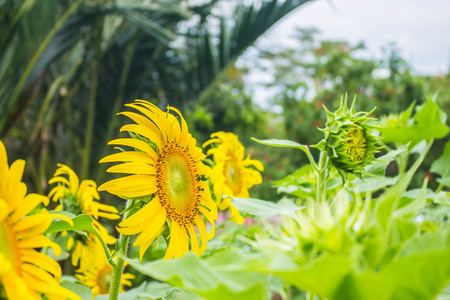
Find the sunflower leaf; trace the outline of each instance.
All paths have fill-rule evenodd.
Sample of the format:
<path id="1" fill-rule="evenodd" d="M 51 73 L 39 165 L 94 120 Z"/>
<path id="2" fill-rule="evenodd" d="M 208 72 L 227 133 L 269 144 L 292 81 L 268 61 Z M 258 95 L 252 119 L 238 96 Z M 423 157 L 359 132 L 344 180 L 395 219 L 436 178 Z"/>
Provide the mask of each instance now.
<path id="1" fill-rule="evenodd" d="M 82 284 L 76 282 L 66 281 L 61 281 L 59 285 L 75 293 L 79 296 L 84 300 L 90 300 L 92 297 L 92 293 L 91 289 L 87 287 Z"/>
<path id="2" fill-rule="evenodd" d="M 444 137 L 448 134 L 449 130 L 448 126 L 445 124 L 446 118 L 445 114 L 432 99 L 430 99 L 422 106 L 416 108 L 416 114 L 414 115 L 412 124 L 391 124 L 393 125 L 380 128 L 380 130 L 384 136 L 383 141 L 387 143 L 391 142 L 405 144 L 410 142 L 409 149 L 411 149 L 421 141 L 433 139 L 433 138 L 440 139 Z"/>
<path id="3" fill-rule="evenodd" d="M 55 233 L 65 231 L 83 231 L 91 233 L 95 235 L 99 240 L 105 252 L 107 257 L 110 258 L 109 252 L 105 242 L 101 236 L 93 226 L 93 220 L 91 216 L 85 214 L 81 214 L 77 216 L 71 213 L 64 211 L 48 211 L 52 214 L 57 214 L 64 215 L 70 218 L 73 222 L 73 226 L 66 221 L 61 219 L 54 219 L 48 229 L 43 234 L 51 233 Z"/>
<path id="4" fill-rule="evenodd" d="M 296 211 L 304 207 L 297 207 L 292 201 L 287 199 L 283 199 L 277 203 L 262 200 L 258 199 L 249 198 L 245 198 L 229 197 L 232 199 L 231 202 L 237 210 L 238 210 L 242 213 L 250 215 L 254 220 L 258 221 L 270 218 L 279 215 L 286 215 L 298 220 L 296 213 Z"/>
<path id="5" fill-rule="evenodd" d="M 154 281 L 150 282 L 144 282 L 139 286 L 135 288 L 129 290 L 123 293 L 119 293 L 118 300 L 139 299 L 169 300 L 202 300 L 203 298 L 193 293 L 179 288 L 173 287 L 166 283 Z M 100 295 L 96 297 L 95 296 L 94 300 L 108 300 L 110 295 Z"/>
<path id="6" fill-rule="evenodd" d="M 142 264 L 136 260 L 128 259 L 129 266 L 142 273 L 169 284 L 175 287 L 179 287 L 197 294 L 207 299 L 231 299 L 235 300 L 244 299 L 267 299 L 265 285 L 268 279 L 267 275 L 250 272 L 241 272 L 247 269 L 251 264 L 257 262 L 256 258 L 249 254 L 230 249 L 224 249 L 226 250 L 216 251 L 205 257 L 199 258 L 194 253 L 189 253 L 180 258 L 172 260 L 162 260 L 154 261 Z"/>
<path id="7" fill-rule="evenodd" d="M 293 141 L 287 140 L 272 139 L 260 140 L 252 137 L 251 139 L 256 142 L 262 144 L 270 146 L 279 147 L 295 148 L 298 149 L 302 150 L 308 157 L 312 166 L 317 171 L 317 167 L 315 162 L 311 154 L 307 145 L 303 145 Z"/>
<path id="8" fill-rule="evenodd" d="M 443 154 L 436 160 L 432 163 L 430 170 L 430 172 L 435 173 L 440 175 L 442 177 L 437 179 L 438 182 L 447 187 L 449 187 L 450 185 L 450 142 L 447 142 L 445 146 Z"/>

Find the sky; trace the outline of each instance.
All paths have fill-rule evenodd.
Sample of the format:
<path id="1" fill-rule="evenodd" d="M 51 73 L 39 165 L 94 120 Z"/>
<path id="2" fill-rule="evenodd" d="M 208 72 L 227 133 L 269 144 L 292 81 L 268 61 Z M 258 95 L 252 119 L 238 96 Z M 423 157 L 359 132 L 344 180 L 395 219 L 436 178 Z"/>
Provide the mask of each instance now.
<path id="1" fill-rule="evenodd" d="M 380 59 L 385 57 L 381 49 L 393 41 L 400 51 L 400 55 L 411 67 L 412 74 L 423 75 L 438 75 L 445 74 L 450 71 L 450 0 L 314 0 L 301 6 L 286 16 L 261 37 L 257 42 L 262 44 L 266 43 L 274 45 L 295 45 L 291 37 L 296 27 L 316 27 L 321 33 L 316 37 L 320 40 L 345 41 L 354 46 L 361 42 L 365 44 L 366 50 L 356 52 L 355 55 L 369 59 Z M 246 85 L 252 90 L 255 101 L 265 108 L 271 107 L 270 100 L 274 92 L 263 87 L 258 83 L 274 81 L 271 74 L 263 73 L 250 67 L 250 72 L 246 77 Z M 247 61 L 250 65 L 254 63 L 251 47 L 243 57 L 243 61 Z"/>
<path id="2" fill-rule="evenodd" d="M 414 74 L 432 74 L 436 75 L 448 72 L 450 64 L 450 0 L 444 0 L 315 0 L 303 5 L 287 16 L 272 28 L 268 35 L 279 37 L 280 42 L 289 44 L 289 37 L 296 26 L 307 27 L 317 27 L 321 32 L 319 39 L 340 40 L 349 41 L 352 46 L 363 40 L 367 48 L 367 54 L 369 58 L 380 58 L 382 54 L 381 48 L 393 40 L 400 49 L 400 54 L 412 67 Z"/>

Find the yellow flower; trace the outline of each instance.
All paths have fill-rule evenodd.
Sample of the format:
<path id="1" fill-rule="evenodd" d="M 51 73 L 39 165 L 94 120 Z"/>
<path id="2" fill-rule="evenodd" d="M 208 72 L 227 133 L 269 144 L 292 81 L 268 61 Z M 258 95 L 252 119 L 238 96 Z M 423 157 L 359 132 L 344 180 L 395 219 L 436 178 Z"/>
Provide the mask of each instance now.
<path id="1" fill-rule="evenodd" d="M 141 260 L 146 250 L 162 232 L 166 222 L 170 230 L 170 240 L 164 259 L 179 257 L 189 251 L 188 234 L 190 238 L 192 251 L 199 255 L 206 249 L 207 241 L 214 237 L 214 221 L 217 217 L 217 207 L 212 199 L 207 182 L 202 180 L 211 170 L 201 162 L 205 157 L 200 148 L 196 147 L 196 140 L 189 134 L 187 125 L 181 114 L 176 108 L 168 107 L 168 113 L 164 112 L 154 105 L 146 101 L 137 100 L 132 104 L 125 105 L 143 113 L 125 112 L 120 113 L 138 123 L 123 126 L 120 131 L 128 131 L 135 138 L 127 138 L 112 140 L 109 144 L 133 147 L 137 151 L 129 151 L 113 154 L 104 158 L 99 162 L 125 162 L 107 169 L 112 173 L 123 173 L 132 175 L 111 180 L 100 186 L 99 191 L 105 190 L 120 197 L 130 199 L 145 199 L 146 205 L 137 212 L 119 224 L 118 232 L 127 235 L 140 234 L 133 245 L 140 246 L 140 256 Z M 210 222 L 212 228 L 208 235 L 202 215 Z M 194 225 L 200 231 L 201 246 L 199 246 Z M 179 118 L 171 114 L 170 111 L 175 112 Z"/>
<path id="2" fill-rule="evenodd" d="M 216 132 L 211 135 L 211 139 L 204 144 L 203 149 L 209 145 L 217 143 L 217 147 L 214 147 L 208 150 L 207 155 L 213 155 L 215 165 L 212 169 L 212 173 L 210 177 L 214 192 L 218 201 L 218 205 L 219 209 L 224 210 L 229 209 L 231 216 L 231 220 L 240 224 L 244 221 L 239 212 L 230 202 L 230 198 L 222 198 L 221 195 L 237 197 L 248 198 L 249 194 L 248 190 L 253 186 L 262 182 L 262 178 L 259 171 L 263 171 L 264 167 L 260 161 L 250 159 L 250 154 L 244 159 L 245 149 L 235 134 L 224 132 Z"/>
<path id="3" fill-rule="evenodd" d="M 56 217 L 65 219 L 64 217 L 50 214 L 43 208 L 37 215 L 25 216 L 42 203 L 48 204 L 49 200 L 47 197 L 35 194 L 26 195 L 27 189 L 25 183 L 21 182 L 25 161 L 17 160 L 9 167 L 7 160 L 7 155 L 4 145 L 0 141 L 0 291 L 3 290 L 7 299 L 42 299 L 40 293 L 44 294 L 50 299 L 64 299 L 69 298 L 73 300 L 81 298 L 71 291 L 59 286 L 62 273 L 58 263 L 46 255 L 35 250 L 34 248 L 51 247 L 57 256 L 62 251 L 57 244 L 51 241 L 42 234 L 50 226 L 52 218 Z"/>
<path id="4" fill-rule="evenodd" d="M 89 262 L 80 264 L 85 268 L 79 268 L 76 272 L 75 276 L 80 279 L 81 283 L 88 287 L 92 289 L 92 297 L 94 298 L 98 295 L 109 294 L 111 278 L 113 270 L 112 266 L 108 262 L 106 256 L 102 247 L 98 242 L 95 242 L 95 252 L 98 253 L 95 261 L 91 265 Z M 124 273 L 121 277 L 121 282 L 119 291 L 124 292 L 123 286 L 131 286 L 131 281 L 135 276 L 128 273 Z"/>
<path id="5" fill-rule="evenodd" d="M 98 222 L 98 218 L 101 217 L 113 220 L 120 218 L 115 207 L 103 204 L 98 202 L 99 198 L 97 190 L 97 186 L 95 182 L 91 180 L 84 180 L 80 183 L 78 178 L 74 171 L 67 166 L 62 164 L 58 164 L 58 168 L 55 173 L 53 178 L 49 180 L 49 184 L 59 183 L 51 190 L 48 197 L 61 203 L 57 208 L 70 212 L 76 215 L 81 214 L 85 214 L 90 215 L 93 219 L 93 226 L 107 244 L 115 244 L 115 238 L 109 235 L 105 227 Z M 84 261 L 95 260 L 96 254 L 94 250 L 94 246 L 96 237 L 90 233 L 86 236 L 70 232 L 67 241 L 67 250 L 73 250 L 72 257 L 72 264 L 76 267 L 81 257 L 85 257 Z"/>

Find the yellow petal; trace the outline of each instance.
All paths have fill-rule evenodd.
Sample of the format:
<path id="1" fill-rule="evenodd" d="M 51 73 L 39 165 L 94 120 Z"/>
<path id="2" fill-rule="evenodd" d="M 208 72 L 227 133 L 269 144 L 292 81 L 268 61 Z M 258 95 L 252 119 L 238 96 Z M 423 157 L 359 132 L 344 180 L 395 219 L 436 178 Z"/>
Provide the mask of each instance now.
<path id="1" fill-rule="evenodd" d="M 162 145 L 163 142 L 159 136 L 149 129 L 143 126 L 138 125 L 134 124 L 127 124 L 129 125 L 125 125 L 120 128 L 120 132 L 126 131 L 131 132 L 132 132 L 146 138 L 151 141 L 157 145 L 158 149 L 161 149 L 163 144 Z"/>
<path id="2" fill-rule="evenodd" d="M 34 250 L 23 250 L 22 253 L 22 260 L 23 262 L 27 262 L 40 267 L 41 268 L 52 274 L 56 277 L 56 281 L 60 281 L 62 274 L 61 268 L 59 264 L 54 260 L 48 256 L 44 254 L 38 252 Z"/>
<path id="3" fill-rule="evenodd" d="M 39 236 L 34 236 L 26 238 L 20 240 L 18 244 L 21 249 L 30 248 L 34 248 L 51 247 L 57 257 L 61 254 L 61 249 L 59 245 L 49 240 L 49 239 L 42 235 L 37 235 Z"/>
<path id="4" fill-rule="evenodd" d="M 126 162 L 128 163 L 124 163 L 113 166 L 108 169 L 107 168 L 107 172 L 112 173 L 118 173 L 135 174 L 152 175 L 156 174 L 156 170 L 155 166 L 154 166 L 139 162 Z"/>
<path id="5" fill-rule="evenodd" d="M 109 155 L 99 161 L 100 163 L 113 162 L 139 162 L 156 165 L 157 160 L 158 158 L 155 152 L 153 151 L 154 155 L 150 155 L 146 153 L 142 152 L 132 151 L 127 151 L 125 152 L 121 152 Z"/>
<path id="6" fill-rule="evenodd" d="M 48 205 L 49 201 L 48 197 L 43 196 L 38 194 L 29 194 L 23 199 L 22 203 L 14 212 L 10 217 L 11 222 L 14 223 L 16 222 L 25 216 L 32 210 L 41 203 L 44 203 L 44 205 Z"/>
<path id="7" fill-rule="evenodd" d="M 170 235 L 170 239 L 168 247 L 163 259 L 170 259 L 174 258 L 179 248 L 180 234 L 179 230 L 180 228 L 177 222 L 172 222 L 171 227 Z"/>
<path id="8" fill-rule="evenodd" d="M 98 188 L 99 192 L 105 190 L 112 194 L 114 194 L 126 198 L 132 198 L 145 196 L 153 194 L 157 191 L 156 182 L 155 176 L 147 175 L 131 175 L 125 177 L 114 179 L 103 184 Z"/>
<path id="9" fill-rule="evenodd" d="M 116 139 L 109 142 L 108 145 L 121 145 L 135 148 L 140 150 L 155 158 L 156 162 L 158 158 L 157 154 L 153 148 L 148 144 L 143 141 L 131 138 L 123 138 L 121 139 Z"/>

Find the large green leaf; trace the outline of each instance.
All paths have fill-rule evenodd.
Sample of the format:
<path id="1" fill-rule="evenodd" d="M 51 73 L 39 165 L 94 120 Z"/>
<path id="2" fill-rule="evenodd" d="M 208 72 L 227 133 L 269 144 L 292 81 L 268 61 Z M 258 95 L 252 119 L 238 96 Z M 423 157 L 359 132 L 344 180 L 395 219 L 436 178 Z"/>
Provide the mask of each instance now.
<path id="1" fill-rule="evenodd" d="M 276 203 L 268 201 L 261 200 L 259 199 L 245 198 L 229 197 L 232 199 L 231 202 L 241 213 L 245 217 L 249 215 L 256 220 L 262 220 L 279 215 L 285 215 L 297 219 L 296 211 L 302 208 L 295 205 L 292 201 L 287 199 L 283 199 Z"/>
<path id="2" fill-rule="evenodd" d="M 406 190 L 411 181 L 413 176 L 417 170 L 424 159 L 432 143 L 429 143 L 426 149 L 422 155 L 418 158 L 416 160 L 409 170 L 404 174 L 402 174 L 397 184 L 391 187 L 377 200 L 376 213 L 376 223 L 380 230 L 380 232 L 386 232 L 386 230 L 389 230 L 389 224 L 392 220 L 391 216 L 398 207 L 400 203 L 400 197 Z"/>
<path id="3" fill-rule="evenodd" d="M 305 145 L 300 144 L 294 141 L 287 140 L 281 139 L 271 139 L 261 140 L 254 138 L 252 138 L 252 140 L 261 144 L 267 145 L 270 146 L 279 147 L 294 148 L 302 150 L 307 156 L 310 162 L 311 166 L 315 169 L 317 169 L 315 162 L 309 150 L 309 147 Z"/>
<path id="4" fill-rule="evenodd" d="M 281 139 L 269 139 L 261 140 L 254 138 L 252 138 L 253 141 L 266 145 L 278 147 L 280 147 L 295 148 L 303 150 L 303 151 L 308 150 L 308 146 L 300 144 L 294 141 L 287 140 Z"/>
<path id="5" fill-rule="evenodd" d="M 433 299 L 446 287 L 450 280 L 450 241 L 449 230 L 438 232 L 428 233 L 416 238 L 410 240 L 393 260 L 388 265 L 384 266 L 378 271 L 369 270 L 362 272 L 354 272 L 344 281 L 336 294 L 332 299 L 350 299 L 348 300 L 359 299 L 376 300 L 381 299 L 392 300 L 401 299 L 416 300 Z"/>
<path id="6" fill-rule="evenodd" d="M 272 182 L 277 189 L 278 193 L 287 193 L 303 199 L 307 199 L 309 197 L 314 197 L 316 190 L 317 178 L 315 173 L 311 165 L 306 165 L 301 168 L 297 170 L 292 174 L 289 175 L 282 179 L 278 180 Z"/>
<path id="7" fill-rule="evenodd" d="M 368 173 L 374 176 L 385 176 L 385 172 L 387 167 L 396 157 L 402 153 L 405 153 L 408 149 L 408 145 L 402 145 L 395 150 L 390 151 L 384 155 L 377 158 L 374 163 L 366 167 L 365 170 Z"/>
<path id="8" fill-rule="evenodd" d="M 156 281 L 142 283 L 139 287 L 133 288 L 123 293 L 119 293 L 118 300 L 150 299 L 153 300 L 199 300 L 204 299 L 199 296 L 191 292 L 186 291 L 181 289 L 170 286 L 169 284 Z M 110 295 L 100 295 L 94 298 L 96 300 L 108 300 Z"/>
<path id="9" fill-rule="evenodd" d="M 430 172 L 438 174 L 442 177 L 438 178 L 437 181 L 445 186 L 449 187 L 450 185 L 450 142 L 447 142 L 444 149 L 442 156 L 441 156 L 431 164 Z"/>
<path id="10" fill-rule="evenodd" d="M 268 299 L 266 287 L 268 279 L 266 275 L 250 272 L 241 272 L 251 267 L 256 260 L 251 255 L 228 249 L 209 254 L 206 258 L 198 258 L 194 253 L 189 253 L 182 257 L 172 260 L 161 260 L 142 264 L 135 260 L 129 260 L 129 265 L 136 270 L 144 274 L 169 284 L 195 293 L 207 299 Z"/>
<path id="11" fill-rule="evenodd" d="M 445 137 L 449 131 L 449 129 L 445 123 L 445 117 L 441 116 L 444 114 L 439 108 L 437 104 L 430 98 L 422 107 L 417 107 L 416 110 L 417 111 L 413 118 L 413 124 L 396 124 L 392 126 L 383 127 L 379 130 L 383 133 L 384 138 L 384 142 L 390 142 L 402 144 L 406 144 L 410 142 L 410 149 L 423 140 L 438 139 Z"/>
<path id="12" fill-rule="evenodd" d="M 82 300 L 91 300 L 92 298 L 92 293 L 91 289 L 81 284 L 76 282 L 66 281 L 61 281 L 60 284 L 63 287 L 68 289 L 72 291 L 82 298 Z"/>
<path id="13" fill-rule="evenodd" d="M 52 211 L 49 213 L 64 215 L 72 220 L 73 226 L 66 221 L 62 219 L 54 219 L 48 229 L 44 232 L 45 234 L 50 233 L 55 233 L 65 231 L 82 231 L 89 232 L 95 235 L 99 240 L 104 250 L 107 257 L 109 257 L 109 252 L 105 243 L 101 236 L 97 231 L 92 225 L 93 220 L 91 216 L 83 214 L 76 216 L 74 214 L 64 211 Z"/>
<path id="14" fill-rule="evenodd" d="M 258 271 L 265 272 L 275 275 L 283 279 L 287 282 L 305 291 L 312 291 L 320 297 L 328 298 L 333 295 L 340 284 L 351 270 L 352 263 L 350 257 L 335 255 L 330 255 L 326 254 L 318 257 L 306 263 L 300 264 L 291 256 L 283 254 L 274 254 L 266 263 L 258 268 Z"/>

